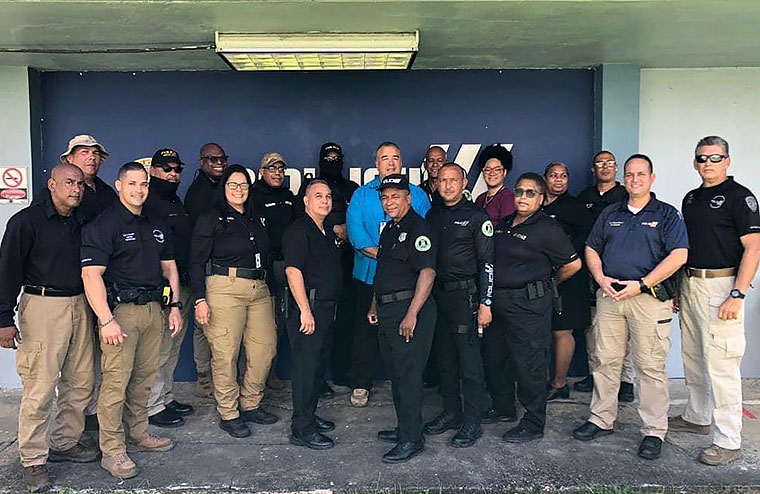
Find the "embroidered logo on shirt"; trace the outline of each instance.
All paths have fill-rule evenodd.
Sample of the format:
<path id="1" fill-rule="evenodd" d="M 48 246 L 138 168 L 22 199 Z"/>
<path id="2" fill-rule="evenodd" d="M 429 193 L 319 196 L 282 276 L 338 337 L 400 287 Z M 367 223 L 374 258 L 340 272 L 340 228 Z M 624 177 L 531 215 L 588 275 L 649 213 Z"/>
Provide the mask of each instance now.
<path id="1" fill-rule="evenodd" d="M 420 252 L 424 252 L 429 251 L 432 245 L 430 239 L 425 235 L 417 237 L 415 241 L 415 249 Z"/>
<path id="2" fill-rule="evenodd" d="M 152 233 L 155 239 L 158 243 L 164 243 L 165 240 L 165 236 L 163 232 L 157 229 L 154 229 Z"/>
<path id="3" fill-rule="evenodd" d="M 493 223 L 489 220 L 487 220 L 482 224 L 481 229 L 482 233 L 487 237 L 492 237 L 494 232 Z"/>
<path id="4" fill-rule="evenodd" d="M 400 242 L 404 242 L 405 241 L 407 237 L 407 233 L 405 232 L 401 232 L 398 238 L 399 243 Z"/>
<path id="5" fill-rule="evenodd" d="M 686 197 L 684 203 L 687 205 L 691 204 L 693 201 L 693 193 L 689 193 Z"/>
<path id="6" fill-rule="evenodd" d="M 454 221 L 453 223 L 460 226 L 466 226 L 469 224 L 469 220 L 460 220 L 458 221 Z"/>
<path id="7" fill-rule="evenodd" d="M 593 203 L 585 203 L 585 207 L 588 209 L 591 209 L 593 207 Z"/>
<path id="8" fill-rule="evenodd" d="M 748 196 L 745 198 L 745 202 L 750 210 L 754 213 L 758 211 L 758 204 L 756 199 L 752 196 Z"/>
<path id="9" fill-rule="evenodd" d="M 122 236 L 125 242 L 137 241 L 136 234 L 133 232 L 129 232 L 131 233 L 126 233 L 122 234 Z"/>
<path id="10" fill-rule="evenodd" d="M 648 226 L 652 228 L 656 228 L 659 223 L 658 221 L 651 221 L 649 222 L 642 222 L 641 225 L 646 226 Z"/>
<path id="11" fill-rule="evenodd" d="M 608 225 L 612 227 L 619 227 L 623 225 L 625 223 L 622 221 L 612 221 L 608 222 Z"/>
<path id="12" fill-rule="evenodd" d="M 720 195 L 716 196 L 711 199 L 709 204 L 712 209 L 717 209 L 721 207 L 724 203 L 726 199 L 724 195 Z"/>

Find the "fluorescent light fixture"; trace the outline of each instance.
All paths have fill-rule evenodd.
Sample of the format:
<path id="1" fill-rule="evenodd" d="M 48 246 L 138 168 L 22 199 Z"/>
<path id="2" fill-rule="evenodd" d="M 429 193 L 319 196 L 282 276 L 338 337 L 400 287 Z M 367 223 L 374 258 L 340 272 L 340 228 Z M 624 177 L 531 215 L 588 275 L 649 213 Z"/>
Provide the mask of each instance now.
<path id="1" fill-rule="evenodd" d="M 356 70 L 398 70 L 410 68 L 419 46 L 419 35 L 416 31 L 409 33 L 291 33 L 275 34 L 215 33 L 215 50 L 234 69 L 240 71 Z"/>

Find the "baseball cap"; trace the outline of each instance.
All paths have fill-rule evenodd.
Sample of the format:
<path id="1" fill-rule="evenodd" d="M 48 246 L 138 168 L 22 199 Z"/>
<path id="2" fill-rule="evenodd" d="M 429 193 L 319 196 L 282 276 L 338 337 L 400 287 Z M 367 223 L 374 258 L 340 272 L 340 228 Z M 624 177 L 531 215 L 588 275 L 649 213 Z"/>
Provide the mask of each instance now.
<path id="1" fill-rule="evenodd" d="M 179 165 L 186 166 L 180 159 L 178 152 L 172 149 L 168 148 L 163 148 L 156 151 L 153 156 L 151 160 L 151 166 L 159 166 L 163 164 L 171 163 L 175 163 Z"/>
<path id="2" fill-rule="evenodd" d="M 319 156 L 320 160 L 325 158 L 330 152 L 334 152 L 338 154 L 342 158 L 343 156 L 342 149 L 340 145 L 336 143 L 332 142 L 325 142 L 321 147 Z"/>
<path id="3" fill-rule="evenodd" d="M 67 149 L 64 153 L 60 155 L 60 161 L 65 163 L 65 157 L 71 153 L 75 147 L 81 146 L 92 147 L 97 147 L 101 155 L 101 161 L 104 162 L 108 158 L 109 154 L 103 146 L 91 135 L 82 134 L 74 136 L 69 142 Z"/>
<path id="4" fill-rule="evenodd" d="M 378 192 L 386 189 L 391 188 L 402 190 L 410 191 L 410 187 L 408 178 L 404 175 L 400 174 L 391 174 L 383 178 L 378 188 Z"/>
<path id="5" fill-rule="evenodd" d="M 261 161 L 261 167 L 268 167 L 277 163 L 280 162 L 287 168 L 287 163 L 281 154 L 274 152 L 267 152 L 263 157 Z"/>

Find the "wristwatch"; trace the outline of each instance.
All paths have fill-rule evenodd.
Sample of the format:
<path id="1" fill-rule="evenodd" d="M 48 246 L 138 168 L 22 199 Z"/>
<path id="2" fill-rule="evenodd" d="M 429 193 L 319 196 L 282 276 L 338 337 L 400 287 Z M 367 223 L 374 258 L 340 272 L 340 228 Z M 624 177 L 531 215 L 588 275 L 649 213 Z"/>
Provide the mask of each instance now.
<path id="1" fill-rule="evenodd" d="M 649 293 L 650 289 L 646 285 L 643 280 L 642 278 L 639 282 L 640 292 L 643 293 Z"/>
<path id="2" fill-rule="evenodd" d="M 169 308 L 175 308 L 175 307 L 181 310 L 183 309 L 183 305 L 181 301 L 176 301 L 178 302 L 173 302 L 168 305 Z"/>
<path id="3" fill-rule="evenodd" d="M 740 291 L 741 290 L 736 289 L 732 289 L 730 292 L 730 297 L 732 298 L 739 299 L 743 299 L 745 298 L 745 294 Z"/>

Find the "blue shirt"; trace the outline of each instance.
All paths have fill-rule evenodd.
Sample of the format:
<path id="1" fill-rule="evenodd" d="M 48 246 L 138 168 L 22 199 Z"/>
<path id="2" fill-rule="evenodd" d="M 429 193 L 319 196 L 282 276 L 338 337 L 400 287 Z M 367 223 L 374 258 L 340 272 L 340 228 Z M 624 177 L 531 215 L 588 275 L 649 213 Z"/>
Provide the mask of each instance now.
<path id="1" fill-rule="evenodd" d="M 585 243 L 601 256 L 604 275 L 621 280 L 638 280 L 649 274 L 672 250 L 680 248 L 689 248 L 687 232 L 682 215 L 672 206 L 653 197 L 642 210 L 635 214 L 628 209 L 627 200 L 609 206 L 602 211 Z"/>
<path id="2" fill-rule="evenodd" d="M 353 195 L 346 214 L 346 220 L 349 239 L 355 250 L 354 259 L 353 277 L 367 284 L 373 284 L 377 264 L 376 260 L 364 254 L 361 250 L 370 247 L 378 247 L 381 231 L 391 218 L 383 211 L 380 199 L 380 195 L 377 189 L 380 183 L 379 176 L 356 190 Z M 425 192 L 417 186 L 410 184 L 412 199 L 412 207 L 423 219 L 430 207 L 430 203 Z"/>

